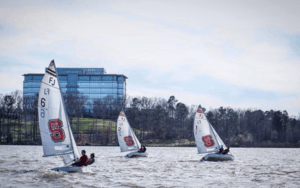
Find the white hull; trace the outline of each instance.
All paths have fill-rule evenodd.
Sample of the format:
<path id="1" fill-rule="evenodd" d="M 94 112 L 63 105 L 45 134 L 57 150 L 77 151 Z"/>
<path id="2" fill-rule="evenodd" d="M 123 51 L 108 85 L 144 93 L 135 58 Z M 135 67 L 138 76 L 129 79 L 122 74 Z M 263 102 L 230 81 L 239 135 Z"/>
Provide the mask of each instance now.
<path id="1" fill-rule="evenodd" d="M 59 167 L 51 169 L 51 170 L 61 172 L 83 172 L 88 171 L 88 168 L 90 167 L 84 166 L 81 167 L 77 166 L 66 166 L 62 167 Z"/>
<path id="2" fill-rule="evenodd" d="M 232 161 L 234 160 L 234 156 L 229 154 L 208 154 L 202 158 L 201 161 Z"/>
<path id="3" fill-rule="evenodd" d="M 145 152 L 143 153 L 137 152 L 133 152 L 128 154 L 124 157 L 132 158 L 133 157 L 147 157 L 148 155 L 149 154 Z"/>

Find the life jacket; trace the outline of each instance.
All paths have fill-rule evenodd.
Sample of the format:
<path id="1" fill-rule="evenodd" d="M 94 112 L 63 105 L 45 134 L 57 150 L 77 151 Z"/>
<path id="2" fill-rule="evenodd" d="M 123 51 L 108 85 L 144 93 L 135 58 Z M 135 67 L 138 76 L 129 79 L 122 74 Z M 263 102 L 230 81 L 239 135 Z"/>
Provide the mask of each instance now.
<path id="1" fill-rule="evenodd" d="M 80 162 L 79 162 L 81 166 L 84 166 L 88 161 L 89 160 L 87 156 L 85 155 L 84 155 L 80 157 Z"/>
<path id="2" fill-rule="evenodd" d="M 95 159 L 91 158 L 90 158 L 86 164 L 85 165 L 85 166 L 93 164 L 95 161 Z"/>
<path id="3" fill-rule="evenodd" d="M 224 150 L 222 154 L 226 154 L 230 151 L 229 150 L 228 148 Z"/>

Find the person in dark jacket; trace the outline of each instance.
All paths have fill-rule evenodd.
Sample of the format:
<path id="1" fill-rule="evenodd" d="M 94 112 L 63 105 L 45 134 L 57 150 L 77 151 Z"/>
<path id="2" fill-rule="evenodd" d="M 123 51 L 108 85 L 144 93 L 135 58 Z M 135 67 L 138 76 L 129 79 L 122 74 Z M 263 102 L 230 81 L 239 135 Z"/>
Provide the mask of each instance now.
<path id="1" fill-rule="evenodd" d="M 224 150 L 222 144 L 218 152 L 219 153 L 221 153 L 219 154 L 223 153 Z"/>
<path id="2" fill-rule="evenodd" d="M 86 166 L 93 164 L 95 161 L 94 156 L 95 158 L 95 154 L 93 153 L 92 153 L 91 152 L 90 157 L 87 163 L 86 162 Z"/>
<path id="3" fill-rule="evenodd" d="M 225 149 L 222 153 L 223 155 L 224 153 L 224 155 L 228 153 L 230 148 L 228 146 L 227 149 Z"/>
<path id="4" fill-rule="evenodd" d="M 82 155 L 79 160 L 72 164 L 72 166 L 84 166 L 88 161 L 89 160 L 87 156 L 86 157 L 86 152 L 87 151 L 83 150 L 81 152 Z"/>
<path id="5" fill-rule="evenodd" d="M 138 152 L 143 153 L 146 151 L 146 147 L 143 145 L 142 145 Z"/>

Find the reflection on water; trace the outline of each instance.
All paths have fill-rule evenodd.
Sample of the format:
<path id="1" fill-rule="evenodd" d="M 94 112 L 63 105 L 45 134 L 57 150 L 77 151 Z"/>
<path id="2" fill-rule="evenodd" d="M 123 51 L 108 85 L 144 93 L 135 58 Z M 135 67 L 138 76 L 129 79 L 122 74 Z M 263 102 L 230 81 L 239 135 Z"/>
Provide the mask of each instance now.
<path id="1" fill-rule="evenodd" d="M 67 173 L 50 171 L 49 169 L 63 165 L 62 164 L 60 157 L 42 157 L 42 146 L 0 146 L 1 151 L 0 158 L 0 187 L 138 187 L 247 187 L 300 187 L 300 149 L 254 148 L 231 148 L 232 153 L 235 157 L 235 161 L 225 162 L 200 162 L 202 155 L 197 155 L 197 149 L 192 147 L 185 148 L 181 147 L 176 148 L 148 147 L 146 151 L 150 154 L 148 158 L 125 158 L 125 153 L 120 153 L 119 147 L 79 147 L 79 150 L 84 149 L 89 153 L 94 152 L 96 155 L 96 162 L 90 168 L 92 172 L 78 173 Z"/>

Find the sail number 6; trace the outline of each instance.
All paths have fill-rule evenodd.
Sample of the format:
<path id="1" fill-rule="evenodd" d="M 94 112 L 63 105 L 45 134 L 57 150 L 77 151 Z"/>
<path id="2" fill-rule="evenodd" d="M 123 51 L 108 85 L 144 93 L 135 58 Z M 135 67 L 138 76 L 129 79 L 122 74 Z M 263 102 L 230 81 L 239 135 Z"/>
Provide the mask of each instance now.
<path id="1" fill-rule="evenodd" d="M 44 98 L 42 98 L 41 101 L 41 106 L 44 107 L 45 107 L 45 103 L 46 99 Z"/>

